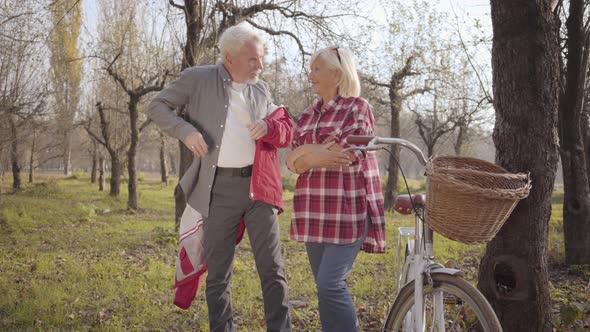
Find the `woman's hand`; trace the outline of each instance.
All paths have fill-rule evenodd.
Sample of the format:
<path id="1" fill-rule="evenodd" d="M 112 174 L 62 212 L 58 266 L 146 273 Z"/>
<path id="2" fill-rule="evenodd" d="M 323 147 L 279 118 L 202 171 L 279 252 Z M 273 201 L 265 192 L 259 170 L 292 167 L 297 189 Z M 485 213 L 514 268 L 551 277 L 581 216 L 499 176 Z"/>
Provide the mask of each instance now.
<path id="1" fill-rule="evenodd" d="M 342 166 L 348 166 L 355 160 L 350 154 L 341 152 L 342 148 L 334 142 L 329 142 L 329 143 L 317 145 L 305 145 L 298 148 L 291 152 L 287 160 L 287 167 L 296 173 L 300 174 L 312 168 L 339 168 Z"/>

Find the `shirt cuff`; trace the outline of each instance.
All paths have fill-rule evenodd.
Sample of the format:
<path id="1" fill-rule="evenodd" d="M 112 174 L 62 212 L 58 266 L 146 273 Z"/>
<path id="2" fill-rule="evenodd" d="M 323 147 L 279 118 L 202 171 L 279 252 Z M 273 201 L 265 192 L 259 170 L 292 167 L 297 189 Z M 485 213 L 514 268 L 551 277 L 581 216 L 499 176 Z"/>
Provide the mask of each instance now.
<path id="1" fill-rule="evenodd" d="M 180 140 L 184 142 L 187 137 L 192 134 L 198 132 L 198 130 L 188 123 L 185 123 L 178 131 L 177 130 L 178 134 L 177 138 Z"/>

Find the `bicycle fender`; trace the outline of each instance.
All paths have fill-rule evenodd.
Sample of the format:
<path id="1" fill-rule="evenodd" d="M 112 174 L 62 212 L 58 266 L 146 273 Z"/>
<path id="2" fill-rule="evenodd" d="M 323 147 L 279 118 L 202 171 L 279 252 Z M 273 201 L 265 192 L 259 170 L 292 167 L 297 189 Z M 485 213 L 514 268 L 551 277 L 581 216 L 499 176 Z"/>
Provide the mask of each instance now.
<path id="1" fill-rule="evenodd" d="M 464 273 L 462 271 L 455 269 L 443 267 L 437 267 L 430 270 L 429 271 L 430 274 L 441 274 L 452 275 L 452 276 L 456 275 L 461 277 L 465 277 Z"/>

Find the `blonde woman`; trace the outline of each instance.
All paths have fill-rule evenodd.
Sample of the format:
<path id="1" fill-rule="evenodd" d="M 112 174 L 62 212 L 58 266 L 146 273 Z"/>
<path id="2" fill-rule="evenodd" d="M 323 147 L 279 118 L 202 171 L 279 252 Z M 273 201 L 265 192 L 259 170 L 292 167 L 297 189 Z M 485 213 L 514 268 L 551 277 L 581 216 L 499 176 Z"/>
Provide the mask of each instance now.
<path id="1" fill-rule="evenodd" d="M 319 50 L 312 55 L 309 78 L 313 91 L 318 97 L 317 101 L 304 111 L 297 123 L 290 153 L 287 162 L 289 169 L 298 174 L 294 198 L 291 228 L 291 238 L 305 244 L 318 292 L 320 318 L 323 331 L 329 332 L 358 331 L 358 323 L 354 305 L 347 287 L 347 280 L 359 250 L 371 253 L 382 253 L 385 249 L 385 239 L 383 203 L 377 160 L 373 151 L 365 154 L 358 152 L 342 152 L 347 147 L 346 138 L 350 135 L 372 135 L 374 130 L 374 119 L 371 105 L 360 96 L 360 85 L 353 58 L 349 51 L 336 46 Z"/>

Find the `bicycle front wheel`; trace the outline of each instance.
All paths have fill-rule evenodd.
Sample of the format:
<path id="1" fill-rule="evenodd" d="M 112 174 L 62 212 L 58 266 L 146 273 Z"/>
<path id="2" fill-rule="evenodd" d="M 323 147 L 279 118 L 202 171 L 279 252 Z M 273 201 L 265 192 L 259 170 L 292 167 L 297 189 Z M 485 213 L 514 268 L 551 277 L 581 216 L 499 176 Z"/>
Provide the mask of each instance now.
<path id="1" fill-rule="evenodd" d="M 482 294 L 473 286 L 459 276 L 443 274 L 432 274 L 432 286 L 425 281 L 423 290 L 424 310 L 423 321 L 426 329 L 413 327 L 412 310 L 414 303 L 414 281 L 407 284 L 402 288 L 389 312 L 384 329 L 385 332 L 414 331 L 478 331 L 493 332 L 502 331 L 501 325 L 490 305 Z"/>

